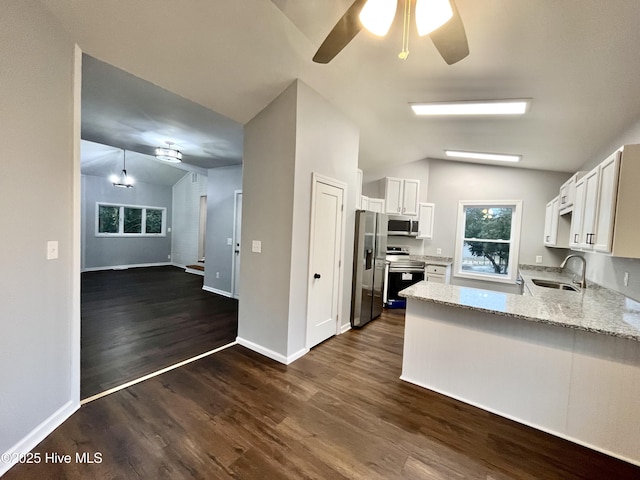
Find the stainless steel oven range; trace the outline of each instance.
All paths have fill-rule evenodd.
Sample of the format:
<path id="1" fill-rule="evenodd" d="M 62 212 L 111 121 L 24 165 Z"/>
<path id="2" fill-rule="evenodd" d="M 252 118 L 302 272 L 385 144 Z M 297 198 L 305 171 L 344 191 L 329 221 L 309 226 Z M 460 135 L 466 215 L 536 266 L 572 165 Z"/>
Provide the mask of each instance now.
<path id="1" fill-rule="evenodd" d="M 409 247 L 388 246 L 386 256 L 387 263 L 383 296 L 384 303 L 387 308 L 406 308 L 406 300 L 398 295 L 400 291 L 425 279 L 425 266 L 424 262 L 409 259 Z"/>

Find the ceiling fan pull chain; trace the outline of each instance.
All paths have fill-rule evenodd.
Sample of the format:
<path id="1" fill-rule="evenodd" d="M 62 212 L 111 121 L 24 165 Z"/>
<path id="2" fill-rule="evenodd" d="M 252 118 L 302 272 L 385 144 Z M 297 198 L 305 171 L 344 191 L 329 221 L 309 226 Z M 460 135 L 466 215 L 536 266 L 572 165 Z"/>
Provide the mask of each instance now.
<path id="1" fill-rule="evenodd" d="M 409 40 L 410 18 L 410 12 L 411 0 L 405 0 L 404 7 L 403 35 L 402 46 L 402 51 L 398 54 L 399 58 L 404 60 L 408 57 L 409 53 Z"/>

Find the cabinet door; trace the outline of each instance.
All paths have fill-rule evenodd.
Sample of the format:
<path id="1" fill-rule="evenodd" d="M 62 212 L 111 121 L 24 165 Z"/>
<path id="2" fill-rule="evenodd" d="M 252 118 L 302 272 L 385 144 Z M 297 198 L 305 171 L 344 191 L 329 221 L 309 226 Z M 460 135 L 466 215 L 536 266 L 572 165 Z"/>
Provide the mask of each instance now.
<path id="1" fill-rule="evenodd" d="M 584 192 L 583 217 L 581 230 L 579 247 L 591 250 L 595 241 L 595 232 L 598 196 L 599 172 L 599 167 L 586 174 L 584 178 Z"/>
<path id="2" fill-rule="evenodd" d="M 403 188 L 403 208 L 402 213 L 405 215 L 418 215 L 418 204 L 419 196 L 420 180 L 406 179 L 405 178 Z"/>
<path id="3" fill-rule="evenodd" d="M 368 210 L 374 212 L 380 213 L 384 213 L 384 206 L 385 204 L 384 199 L 374 198 L 369 198 L 368 201 Z"/>
<path id="4" fill-rule="evenodd" d="M 579 248 L 582 240 L 582 226 L 584 209 L 585 177 L 576 183 L 574 206 L 571 223 L 569 247 L 574 248 Z"/>
<path id="5" fill-rule="evenodd" d="M 593 247 L 595 251 L 610 253 L 612 248 L 613 230 L 617 196 L 617 191 L 620 160 L 620 153 L 618 151 L 599 165 L 599 175 L 598 204 L 595 233 L 594 243 Z"/>
<path id="6" fill-rule="evenodd" d="M 403 192 L 403 180 L 399 178 L 387 177 L 385 185 L 385 204 L 386 213 L 399 215 L 402 214 Z"/>
<path id="7" fill-rule="evenodd" d="M 553 214 L 553 201 L 547 203 L 545 212 L 544 235 L 543 241 L 544 245 L 549 245 L 551 238 L 551 225 Z"/>
<path id="8" fill-rule="evenodd" d="M 560 189 L 559 199 L 560 209 L 567 208 L 573 203 L 570 198 L 570 192 L 571 186 L 570 184 L 572 179 L 575 180 L 575 177 L 571 177 L 573 178 L 563 184 Z"/>
<path id="9" fill-rule="evenodd" d="M 418 225 L 419 229 L 418 233 L 417 238 L 422 239 L 431 239 L 433 235 L 434 208 L 435 208 L 434 204 L 430 203 L 420 203 L 418 209 Z"/>
<path id="10" fill-rule="evenodd" d="M 362 192 L 363 176 L 363 172 L 361 169 L 357 169 L 357 190 L 356 205 L 356 209 L 363 209 L 362 207 L 361 200 Z"/>

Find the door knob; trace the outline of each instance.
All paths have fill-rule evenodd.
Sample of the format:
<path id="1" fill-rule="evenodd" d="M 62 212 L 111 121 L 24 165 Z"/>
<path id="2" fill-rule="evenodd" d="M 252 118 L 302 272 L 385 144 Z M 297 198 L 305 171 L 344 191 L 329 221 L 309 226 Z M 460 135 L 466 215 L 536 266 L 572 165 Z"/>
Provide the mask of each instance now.
<path id="1" fill-rule="evenodd" d="M 320 279 L 321 277 L 321 275 L 317 273 L 314 274 L 314 279 Z"/>

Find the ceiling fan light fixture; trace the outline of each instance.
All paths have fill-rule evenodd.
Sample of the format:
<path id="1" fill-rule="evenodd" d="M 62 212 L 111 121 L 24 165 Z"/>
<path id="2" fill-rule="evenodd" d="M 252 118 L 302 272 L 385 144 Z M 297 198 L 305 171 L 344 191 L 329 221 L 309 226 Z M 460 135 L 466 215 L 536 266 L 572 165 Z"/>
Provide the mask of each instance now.
<path id="1" fill-rule="evenodd" d="M 156 159 L 171 163 L 181 163 L 182 157 L 182 153 L 178 150 L 176 148 L 172 148 L 173 142 L 167 141 L 168 147 L 160 147 L 156 148 L 155 153 L 155 157 Z"/>
<path id="2" fill-rule="evenodd" d="M 476 160 L 503 161 L 501 162 L 519 162 L 522 157 L 521 155 L 507 154 L 483 153 L 484 152 L 472 152 L 449 150 L 445 150 L 445 155 L 449 157 L 465 159 Z"/>
<path id="3" fill-rule="evenodd" d="M 429 34 L 443 25 L 450 20 L 453 15 L 453 11 L 449 0 L 417 0 L 415 9 L 416 23 L 419 37 Z"/>
<path id="4" fill-rule="evenodd" d="M 367 0 L 359 15 L 360 22 L 371 33 L 378 36 L 383 36 L 387 34 L 394 19 L 397 7 L 397 0 Z"/>
<path id="5" fill-rule="evenodd" d="M 530 99 L 514 99 L 512 100 L 464 101 L 411 104 L 411 107 L 416 115 L 439 116 L 482 115 L 518 115 L 527 113 L 531 103 Z"/>

